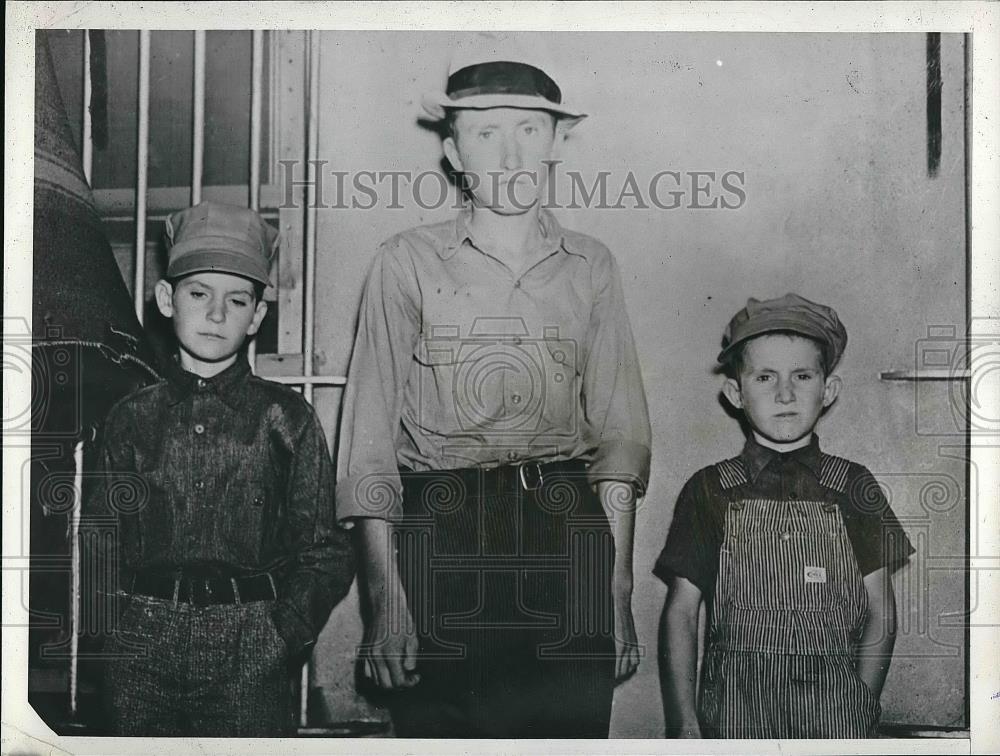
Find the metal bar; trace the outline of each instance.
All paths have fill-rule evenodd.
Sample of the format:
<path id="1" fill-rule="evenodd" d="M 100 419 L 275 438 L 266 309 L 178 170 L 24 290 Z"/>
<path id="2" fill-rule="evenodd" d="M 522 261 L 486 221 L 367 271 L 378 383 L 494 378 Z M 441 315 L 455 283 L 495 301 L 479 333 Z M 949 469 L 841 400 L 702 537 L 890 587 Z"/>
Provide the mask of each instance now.
<path id="1" fill-rule="evenodd" d="M 91 62 L 91 48 L 89 36 L 89 31 L 85 29 L 83 33 L 83 101 L 82 144 L 82 158 L 84 177 L 89 186 L 92 182 L 93 148 L 92 125 L 92 115 L 90 109 L 90 103 L 92 95 Z"/>
<path id="2" fill-rule="evenodd" d="M 83 441 L 78 441 L 74 449 L 74 461 L 75 467 L 73 487 L 73 506 L 71 520 L 71 569 L 72 589 L 69 685 L 70 689 L 70 712 L 75 718 L 78 708 L 78 646 L 80 619 L 81 586 L 81 559 L 79 537 L 82 497 Z"/>
<path id="3" fill-rule="evenodd" d="M 315 161 L 318 151 L 320 37 L 316 31 L 309 31 L 308 36 L 308 80 L 307 121 L 307 195 L 305 225 L 305 264 L 304 268 L 303 379 L 314 378 L 314 345 L 316 277 L 316 227 L 317 217 L 315 197 Z M 308 726 L 308 711 L 310 659 L 302 667 L 299 723 L 302 728 Z M 303 383 L 303 396 L 309 403 L 313 402 L 313 381 Z"/>
<path id="4" fill-rule="evenodd" d="M 252 210 L 258 211 L 260 207 L 260 174 L 261 128 L 262 83 L 263 63 L 263 32 L 255 29 L 252 33 L 251 92 L 250 156 L 249 177 L 249 205 Z M 257 349 L 256 336 L 248 343 L 248 358 L 252 372 L 256 374 L 256 357 Z"/>
<path id="5" fill-rule="evenodd" d="M 346 385 L 347 379 L 343 376 L 278 376 L 262 375 L 261 377 L 266 380 L 277 383 L 296 386 L 300 385 L 306 387 L 318 385 L 329 386 L 342 386 Z M 307 397 L 310 401 L 312 397 Z"/>
<path id="6" fill-rule="evenodd" d="M 252 35 L 251 113 L 250 152 L 250 208 L 256 211 L 260 206 L 260 173 L 262 105 L 263 47 L 263 31 L 255 30 Z"/>
<path id="7" fill-rule="evenodd" d="M 193 106 L 193 131 L 191 200 L 192 206 L 201 203 L 203 177 L 204 143 L 205 76 L 206 65 L 206 32 L 202 30 L 194 31 L 194 83 Z"/>
<path id="8" fill-rule="evenodd" d="M 316 162 L 318 151 L 318 118 L 320 45 L 318 33 L 314 31 L 309 31 L 309 91 L 307 105 L 307 158 L 306 162 L 307 180 L 304 285 L 305 302 L 304 311 L 303 356 L 304 354 L 303 375 L 310 378 L 314 372 L 314 364 L 315 286 L 317 214 L 316 201 Z M 308 401 L 312 400 L 310 383 L 305 385 L 305 396 Z"/>
<path id="9" fill-rule="evenodd" d="M 131 221 L 134 210 L 134 187 L 126 189 L 122 188 L 98 188 L 93 191 L 94 199 L 102 218 L 113 221 L 127 219 Z M 164 187 L 153 186 L 148 191 L 148 206 L 151 220 L 158 215 L 161 219 L 167 217 L 181 207 L 186 207 L 190 200 L 190 187 L 186 183 L 182 186 Z M 202 185 L 202 198 L 233 205 L 248 205 L 249 201 L 248 185 L 244 182 L 238 185 Z M 279 214 L 279 209 L 284 197 L 284 186 L 262 184 L 260 191 L 260 203 L 266 213 L 276 219 Z"/>
<path id="10" fill-rule="evenodd" d="M 971 371 L 967 370 L 947 368 L 926 368 L 915 370 L 904 370 L 884 371 L 879 373 L 879 379 L 889 381 L 914 381 L 931 380 L 940 381 L 965 380 L 971 378 Z"/>
<path id="11" fill-rule="evenodd" d="M 140 324 L 144 321 L 145 292 L 146 222 L 148 179 L 149 123 L 150 38 L 149 30 L 139 31 L 139 71 L 137 161 L 136 208 L 135 216 L 136 224 L 136 242 L 133 296 L 136 314 Z"/>

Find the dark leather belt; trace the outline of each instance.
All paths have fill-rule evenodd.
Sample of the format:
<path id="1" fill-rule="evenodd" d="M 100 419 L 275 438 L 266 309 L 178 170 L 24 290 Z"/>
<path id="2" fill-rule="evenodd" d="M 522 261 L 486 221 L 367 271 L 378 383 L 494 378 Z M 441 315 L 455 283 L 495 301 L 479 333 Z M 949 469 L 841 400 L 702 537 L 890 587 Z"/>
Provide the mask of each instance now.
<path id="1" fill-rule="evenodd" d="M 278 598 L 276 586 L 271 575 L 266 573 L 251 576 L 227 578 L 195 576 L 183 573 L 156 573 L 140 572 L 133 577 L 130 593 L 201 606 L 216 604 L 237 604 Z"/>
<path id="2" fill-rule="evenodd" d="M 527 491 L 539 490 L 547 483 L 557 479 L 568 479 L 584 482 L 588 465 L 584 460 L 576 459 L 548 463 L 528 462 L 491 468 L 466 468 L 446 470 L 414 471 L 404 468 L 399 468 L 405 486 L 421 486 L 425 483 L 446 480 L 451 477 L 461 482 L 464 490 L 471 496 L 477 491 L 510 491 L 520 489 Z"/>

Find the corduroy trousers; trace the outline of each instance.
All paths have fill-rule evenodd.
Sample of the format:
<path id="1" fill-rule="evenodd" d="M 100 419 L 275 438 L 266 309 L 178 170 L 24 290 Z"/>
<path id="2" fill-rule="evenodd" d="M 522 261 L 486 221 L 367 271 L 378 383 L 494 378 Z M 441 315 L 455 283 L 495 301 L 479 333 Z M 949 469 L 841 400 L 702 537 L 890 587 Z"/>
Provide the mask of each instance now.
<path id="1" fill-rule="evenodd" d="M 402 737 L 605 738 L 608 734 L 614 683 L 615 653 L 611 586 L 614 555 L 614 539 L 601 503 L 586 480 L 583 463 L 570 463 L 547 470 L 543 478 L 513 466 L 490 471 L 403 472 L 405 520 L 397 527 L 400 568 L 420 643 L 418 662 L 422 682 L 393 696 L 390 706 L 397 735 Z"/>

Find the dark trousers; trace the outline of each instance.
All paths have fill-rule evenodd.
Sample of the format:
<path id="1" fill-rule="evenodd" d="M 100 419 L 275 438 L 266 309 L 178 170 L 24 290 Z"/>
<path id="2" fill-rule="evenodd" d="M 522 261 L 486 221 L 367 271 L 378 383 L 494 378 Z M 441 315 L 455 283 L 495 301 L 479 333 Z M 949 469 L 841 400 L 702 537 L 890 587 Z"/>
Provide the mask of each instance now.
<path id="1" fill-rule="evenodd" d="M 570 463 L 564 471 L 546 474 L 538 489 L 528 490 L 516 467 L 478 477 L 472 471 L 421 473 L 404 472 L 404 520 L 398 528 L 400 568 L 420 643 L 418 665 L 422 680 L 416 687 L 393 695 L 390 705 L 396 732 L 400 737 L 605 738 L 608 734 L 614 682 L 613 612 L 611 590 L 614 549 L 612 533 L 599 500 L 585 480 L 583 465 Z M 527 476 L 529 486 L 538 482 L 534 476 Z"/>
<path id="2" fill-rule="evenodd" d="M 293 733 L 292 681 L 285 646 L 269 616 L 272 601 L 198 606 L 131 594 L 125 598 L 116 633 L 109 637 L 105 652 L 114 656 L 106 662 L 104 693 L 111 734 L 133 736 L 240 737 L 281 737 Z"/>

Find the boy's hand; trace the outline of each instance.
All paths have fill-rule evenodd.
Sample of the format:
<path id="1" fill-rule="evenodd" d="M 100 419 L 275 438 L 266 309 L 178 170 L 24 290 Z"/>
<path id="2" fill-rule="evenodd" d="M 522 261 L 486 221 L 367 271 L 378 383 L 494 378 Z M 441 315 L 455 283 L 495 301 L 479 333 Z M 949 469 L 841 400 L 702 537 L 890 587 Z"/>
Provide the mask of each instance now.
<path id="1" fill-rule="evenodd" d="M 372 618 L 365 632 L 363 643 L 360 652 L 363 672 L 366 678 L 381 689 L 389 690 L 410 688 L 420 682 L 420 676 L 416 669 L 417 663 L 418 640 L 413 630 L 413 623 L 408 610 L 403 609 L 399 622 L 390 623 L 384 613 Z"/>
<path id="2" fill-rule="evenodd" d="M 622 607 L 620 601 L 616 598 L 615 622 L 616 664 L 616 682 L 621 682 L 632 676 L 637 670 L 639 663 L 639 656 L 638 641 L 631 609 L 631 593 Z"/>
<path id="3" fill-rule="evenodd" d="M 615 682 L 622 682 L 634 674 L 639 664 L 639 651 L 631 604 L 633 587 L 633 553 L 636 493 L 632 484 L 616 481 L 600 481 L 595 488 L 613 533 L 615 547 L 614 570 L 612 586 L 616 656 Z"/>
<path id="4" fill-rule="evenodd" d="M 373 684 L 384 690 L 406 689 L 421 682 L 417 667 L 418 642 L 413 621 L 396 564 L 395 553 L 391 545 L 389 524 L 382 520 L 366 518 L 359 521 L 356 528 L 359 535 L 366 595 L 370 612 L 359 654 L 363 676 Z"/>
<path id="5" fill-rule="evenodd" d="M 689 724 L 682 724 L 677 733 L 677 737 L 683 739 L 698 739 L 702 738 L 699 724 L 696 721 Z"/>

